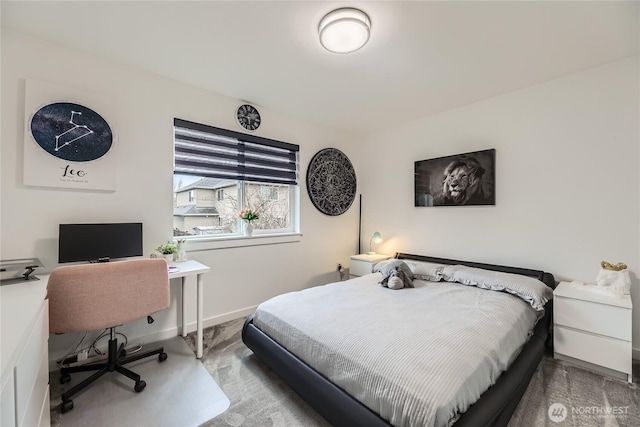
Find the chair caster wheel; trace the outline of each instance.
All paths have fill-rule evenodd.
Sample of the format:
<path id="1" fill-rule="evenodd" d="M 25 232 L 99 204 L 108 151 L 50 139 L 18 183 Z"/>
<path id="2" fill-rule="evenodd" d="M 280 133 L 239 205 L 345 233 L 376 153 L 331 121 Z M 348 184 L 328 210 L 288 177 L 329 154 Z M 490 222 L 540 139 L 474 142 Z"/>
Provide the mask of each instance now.
<path id="1" fill-rule="evenodd" d="M 73 409 L 74 405 L 72 400 L 66 400 L 61 403 L 61 412 L 64 413 L 65 413 Z"/>
<path id="2" fill-rule="evenodd" d="M 136 383 L 134 387 L 134 388 L 136 392 L 140 392 L 144 390 L 146 386 L 146 382 L 142 380 L 137 382 Z"/>
<path id="3" fill-rule="evenodd" d="M 163 362 L 163 361 L 167 360 L 168 356 L 167 353 L 163 352 L 164 353 L 160 353 L 158 357 L 159 361 L 159 362 Z"/>
<path id="4" fill-rule="evenodd" d="M 71 379 L 70 374 L 66 373 L 64 374 L 62 374 L 60 378 L 60 384 L 64 384 L 69 383 Z"/>

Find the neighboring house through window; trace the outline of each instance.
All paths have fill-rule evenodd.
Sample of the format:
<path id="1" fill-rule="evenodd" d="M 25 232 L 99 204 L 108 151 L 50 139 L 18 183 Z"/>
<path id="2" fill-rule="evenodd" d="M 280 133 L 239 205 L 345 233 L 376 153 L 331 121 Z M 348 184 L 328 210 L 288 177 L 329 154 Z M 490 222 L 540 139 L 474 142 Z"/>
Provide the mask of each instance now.
<path id="1" fill-rule="evenodd" d="M 261 190 L 263 194 L 262 195 L 265 199 L 266 200 L 277 200 L 279 196 L 278 193 L 278 189 L 274 187 L 270 187 L 264 186 L 261 189 Z"/>

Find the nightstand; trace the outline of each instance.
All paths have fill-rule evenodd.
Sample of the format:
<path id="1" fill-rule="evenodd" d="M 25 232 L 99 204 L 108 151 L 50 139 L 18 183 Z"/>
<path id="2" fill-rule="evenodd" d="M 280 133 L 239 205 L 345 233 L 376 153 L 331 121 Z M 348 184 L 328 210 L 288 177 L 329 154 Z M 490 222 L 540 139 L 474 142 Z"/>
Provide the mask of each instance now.
<path id="1" fill-rule="evenodd" d="M 390 256 L 381 254 L 375 254 L 371 255 L 365 254 L 360 254 L 358 255 L 354 255 L 350 257 L 350 261 L 349 272 L 350 276 L 362 276 L 366 274 L 372 273 L 374 265 L 379 262 L 390 258 Z"/>
<path id="2" fill-rule="evenodd" d="M 554 292 L 554 357 L 612 376 L 632 382 L 632 303 L 629 295 L 618 297 L 609 295 L 595 285 L 585 285 L 574 282 L 560 282 Z"/>

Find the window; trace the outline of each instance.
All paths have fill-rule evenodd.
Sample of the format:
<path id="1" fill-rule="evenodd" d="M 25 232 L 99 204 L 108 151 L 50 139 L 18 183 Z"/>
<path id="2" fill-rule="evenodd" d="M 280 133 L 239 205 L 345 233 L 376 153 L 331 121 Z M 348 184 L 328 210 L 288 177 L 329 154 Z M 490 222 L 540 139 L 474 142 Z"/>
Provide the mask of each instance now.
<path id="1" fill-rule="evenodd" d="M 241 236 L 243 231 L 242 221 L 237 215 L 242 209 L 249 208 L 258 212 L 260 218 L 255 223 L 254 235 L 296 232 L 298 210 L 298 146 L 296 145 L 222 129 L 174 118 L 174 213 L 173 220 L 174 236 L 195 236 L 226 237 Z M 192 194 L 197 188 L 197 198 Z"/>

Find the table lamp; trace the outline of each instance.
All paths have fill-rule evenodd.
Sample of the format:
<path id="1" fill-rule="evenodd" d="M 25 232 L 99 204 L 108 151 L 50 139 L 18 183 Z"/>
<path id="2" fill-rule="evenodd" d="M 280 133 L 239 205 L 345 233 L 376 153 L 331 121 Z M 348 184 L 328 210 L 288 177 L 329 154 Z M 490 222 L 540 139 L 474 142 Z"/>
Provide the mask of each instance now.
<path id="1" fill-rule="evenodd" d="M 366 253 L 368 254 L 366 255 L 375 255 L 376 253 L 372 248 L 373 243 L 378 243 L 382 242 L 382 238 L 381 234 L 377 231 L 375 231 L 372 236 L 370 240 L 370 251 Z"/>

